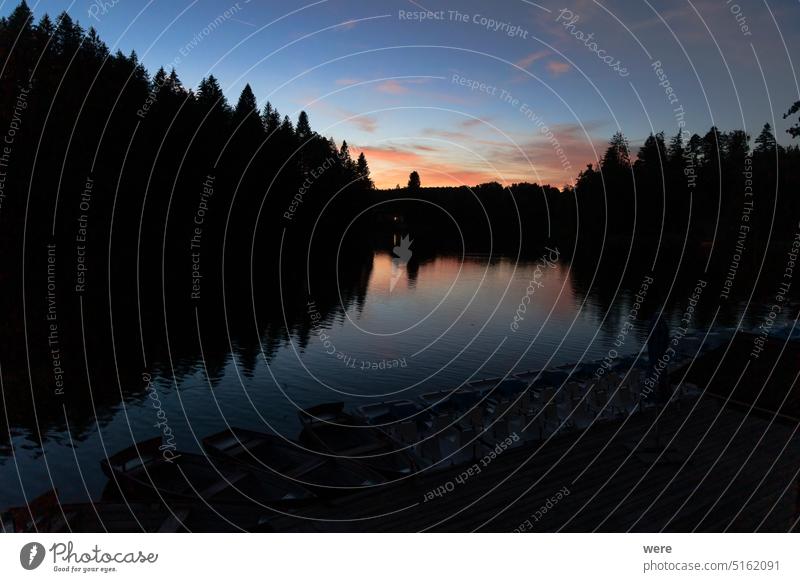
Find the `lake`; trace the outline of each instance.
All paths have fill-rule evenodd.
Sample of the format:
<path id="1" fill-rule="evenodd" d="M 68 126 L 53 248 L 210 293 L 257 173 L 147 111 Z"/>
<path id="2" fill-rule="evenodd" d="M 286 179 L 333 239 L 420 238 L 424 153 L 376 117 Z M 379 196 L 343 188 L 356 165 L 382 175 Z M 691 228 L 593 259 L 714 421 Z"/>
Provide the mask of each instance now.
<path id="1" fill-rule="evenodd" d="M 606 357 L 611 350 L 620 355 L 640 353 L 652 313 L 661 300 L 655 289 L 672 288 L 666 307 L 672 325 L 678 325 L 698 277 L 688 273 L 679 284 L 668 278 L 661 285 L 649 284 L 647 271 L 622 277 L 601 273 L 596 264 L 581 264 L 557 249 L 545 249 L 526 260 L 486 255 L 433 255 L 407 261 L 410 251 L 396 234 L 393 240 L 401 255 L 379 248 L 358 269 L 338 269 L 299 293 L 295 287 L 281 289 L 279 305 L 266 323 L 259 319 L 257 339 L 238 337 L 226 328 L 206 328 L 200 318 L 196 322 L 204 341 L 186 340 L 197 335 L 190 325 L 173 334 L 167 351 L 145 371 L 123 374 L 119 384 L 72 386 L 90 396 L 80 407 L 56 407 L 47 420 L 39 419 L 42 447 L 34 424 L 9 404 L 11 441 L 0 447 L 0 507 L 21 503 L 55 486 L 65 502 L 99 497 L 106 482 L 98 460 L 137 441 L 169 432 L 179 449 L 197 450 L 201 438 L 230 425 L 276 432 L 293 439 L 298 433 L 297 409 L 339 399 L 352 406 L 387 399 L 410 398 L 428 391 L 457 387 L 467 381 Z M 745 304 L 732 302 L 719 309 L 718 291 L 709 284 L 698 304 L 691 327 L 734 325 Z M 744 326 L 755 326 L 764 312 L 763 302 L 752 302 Z M 91 393 L 107 395 L 99 403 Z M 24 393 L 27 388 L 21 383 L 13 387 Z M 13 388 L 7 376 L 5 390 Z"/>

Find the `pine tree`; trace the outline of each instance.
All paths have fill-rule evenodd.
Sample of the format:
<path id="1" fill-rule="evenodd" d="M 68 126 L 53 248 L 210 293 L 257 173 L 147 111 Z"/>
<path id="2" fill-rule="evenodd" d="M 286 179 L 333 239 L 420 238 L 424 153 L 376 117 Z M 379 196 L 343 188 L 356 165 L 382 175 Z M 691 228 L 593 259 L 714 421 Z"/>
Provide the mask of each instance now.
<path id="1" fill-rule="evenodd" d="M 726 138 L 727 152 L 726 151 L 727 158 L 735 163 L 741 162 L 748 153 L 750 136 L 746 134 L 743 130 L 733 130 L 727 134 Z"/>
<path id="2" fill-rule="evenodd" d="M 240 123 L 249 117 L 253 116 L 257 117 L 258 115 L 257 100 L 249 84 L 246 84 L 240 95 L 239 99 L 236 106 L 234 116 L 236 121 Z"/>
<path id="3" fill-rule="evenodd" d="M 346 141 L 343 141 L 341 147 L 338 152 L 338 156 L 343 166 L 346 170 L 355 172 L 355 164 L 351 157 L 349 147 Z M 334 150 L 335 148 L 335 141 L 334 143 Z"/>
<path id="4" fill-rule="evenodd" d="M 372 189 L 374 186 L 370 176 L 370 171 L 366 157 L 362 151 L 358 157 L 356 166 L 357 168 L 356 170 L 358 175 L 365 184 L 368 189 Z"/>
<path id="5" fill-rule="evenodd" d="M 3 77 L 5 82 L 1 85 L 4 89 L 15 95 L 17 92 L 17 88 L 10 79 L 26 79 L 20 84 L 25 84 L 33 68 L 35 55 L 32 53 L 36 39 L 33 26 L 32 13 L 26 2 L 23 1 L 14 9 L 7 19 L 4 19 L 4 45 L 0 50 L 0 56 L 2 60 Z"/>
<path id="6" fill-rule="evenodd" d="M 663 133 L 660 132 L 656 134 L 650 134 L 637 154 L 637 168 L 646 167 L 647 169 L 660 172 L 662 167 L 666 165 L 666 150 Z"/>
<path id="7" fill-rule="evenodd" d="M 408 189 L 413 191 L 414 190 L 419 190 L 421 187 L 421 182 L 420 177 L 417 171 L 412 171 L 409 176 L 408 185 Z"/>
<path id="8" fill-rule="evenodd" d="M 799 112 L 800 112 L 800 101 L 796 101 L 791 107 L 783 116 L 784 119 L 786 119 Z M 794 125 L 786 130 L 793 138 L 800 136 L 800 121 L 797 121 Z"/>
<path id="9" fill-rule="evenodd" d="M 172 94 L 179 96 L 183 96 L 187 93 L 181 82 L 178 76 L 177 71 L 173 68 L 171 71 L 166 83 L 168 88 Z"/>
<path id="10" fill-rule="evenodd" d="M 671 138 L 667 152 L 668 160 L 671 165 L 679 165 L 683 164 L 684 150 L 682 133 L 680 130 Z"/>
<path id="11" fill-rule="evenodd" d="M 308 116 L 305 111 L 301 111 L 299 115 L 297 124 L 295 130 L 295 134 L 298 140 L 302 144 L 311 138 L 313 134 L 310 127 Z"/>
<path id="12" fill-rule="evenodd" d="M 611 170 L 624 169 L 630 166 L 630 158 L 628 141 L 621 132 L 616 132 L 609 141 L 609 145 L 605 153 L 601 162 L 601 167 L 603 171 Z"/>
<path id="13" fill-rule="evenodd" d="M 280 128 L 281 122 L 281 118 L 277 109 L 273 107 L 271 103 L 267 102 L 263 110 L 262 119 L 263 124 L 268 136 L 272 135 Z"/>
<path id="14" fill-rule="evenodd" d="M 94 27 L 90 27 L 83 42 L 85 47 L 91 52 L 93 57 L 99 60 L 103 60 L 108 57 L 109 51 L 105 43 L 101 40 Z"/>
<path id="15" fill-rule="evenodd" d="M 725 154 L 727 145 L 726 142 L 726 136 L 720 132 L 716 126 L 712 126 L 702 139 L 701 146 L 704 166 L 715 172 Z"/>
<path id="16" fill-rule="evenodd" d="M 68 13 L 62 12 L 58 18 L 53 42 L 63 61 L 69 61 L 80 46 L 83 36 L 83 31 L 81 27 L 71 19 Z"/>
<path id="17" fill-rule="evenodd" d="M 693 134 L 689 140 L 687 144 L 686 149 L 687 155 L 691 157 L 696 164 L 702 162 L 702 138 L 697 134 Z"/>
<path id="18" fill-rule="evenodd" d="M 39 45 L 43 48 L 47 42 L 54 34 L 56 29 L 48 14 L 44 14 L 38 23 L 36 29 Z"/>
<path id="19" fill-rule="evenodd" d="M 215 110 L 224 115 L 230 114 L 230 108 L 222 90 L 217 80 L 213 75 L 209 75 L 209 77 L 201 79 L 196 95 L 196 99 L 199 107 L 203 113 Z"/>
<path id="20" fill-rule="evenodd" d="M 284 116 L 280 129 L 285 134 L 295 136 L 295 131 L 293 125 L 288 115 Z"/>
<path id="21" fill-rule="evenodd" d="M 167 78 L 166 70 L 162 67 L 160 67 L 153 77 L 152 85 L 153 89 L 158 90 L 166 84 Z"/>
<path id="22" fill-rule="evenodd" d="M 263 138 L 264 128 L 258 112 L 258 107 L 256 98 L 249 84 L 246 84 L 239 97 L 233 116 L 235 130 L 244 136 L 251 143 L 247 146 L 254 149 Z"/>
<path id="23" fill-rule="evenodd" d="M 277 135 L 276 146 L 280 152 L 285 156 L 295 151 L 296 146 L 296 137 L 294 128 L 289 116 L 284 116 L 283 120 L 278 130 Z M 295 162 L 293 163 L 297 163 L 299 157 L 295 156 L 294 158 Z"/>
<path id="24" fill-rule="evenodd" d="M 248 160 L 255 154 L 264 138 L 265 130 L 258 112 L 257 100 L 249 84 L 246 84 L 241 93 L 233 114 L 233 128 L 236 133 L 235 138 L 236 154 L 239 158 L 238 163 L 244 160 Z"/>
<path id="25" fill-rule="evenodd" d="M 783 114 L 783 118 L 787 119 L 799 111 L 800 111 L 800 101 L 795 101 L 793 105 L 788 109 L 790 110 Z M 793 137 L 800 136 L 800 121 L 797 121 L 793 126 L 786 130 L 786 132 Z"/>
<path id="26" fill-rule="evenodd" d="M 772 132 L 771 124 L 767 123 L 763 127 L 761 132 L 755 140 L 756 146 L 754 152 L 760 154 L 765 154 L 774 152 L 776 148 L 776 140 Z"/>
<path id="27" fill-rule="evenodd" d="M 31 33 L 33 24 L 33 15 L 25 0 L 23 0 L 11 13 L 6 20 L 6 24 L 13 40 L 17 40 L 13 36 L 23 36 Z"/>

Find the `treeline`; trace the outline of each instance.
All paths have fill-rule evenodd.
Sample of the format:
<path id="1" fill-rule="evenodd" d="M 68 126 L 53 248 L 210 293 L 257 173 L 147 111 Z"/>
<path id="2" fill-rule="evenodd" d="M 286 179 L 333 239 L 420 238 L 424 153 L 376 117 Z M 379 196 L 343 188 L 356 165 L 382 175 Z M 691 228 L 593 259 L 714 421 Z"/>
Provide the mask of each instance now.
<path id="1" fill-rule="evenodd" d="M 667 141 L 663 133 L 650 134 L 633 159 L 626 138 L 620 133 L 614 134 L 597 168 L 590 164 L 579 176 L 575 185 L 575 194 L 584 218 L 581 230 L 595 234 L 606 228 L 607 235 L 628 239 L 633 236 L 650 238 L 663 234 L 705 241 L 727 236 L 744 222 L 753 238 L 763 243 L 770 235 L 779 240 L 791 237 L 800 218 L 800 199 L 796 194 L 800 185 L 800 150 L 796 145 L 785 148 L 777 143 L 770 124 L 766 124 L 752 143 L 749 135 L 740 129 L 722 133 L 714 126 L 703 136 L 678 133 Z"/>
<path id="2" fill-rule="evenodd" d="M 155 289 L 173 282 L 161 279 L 162 273 L 186 291 L 196 282 L 198 273 L 205 277 L 207 293 L 221 282 L 223 258 L 231 271 L 254 268 L 261 277 L 274 280 L 274 255 L 265 260 L 264 249 L 291 251 L 295 245 L 304 253 L 313 227 L 318 238 L 325 238 L 326 228 L 336 232 L 354 213 L 368 204 L 368 193 L 373 187 L 365 155 L 352 159 L 348 146 L 314 132 L 304 111 L 294 121 L 267 102 L 261 110 L 249 85 L 245 86 L 235 106 L 230 106 L 213 74 L 203 79 L 195 90 L 184 86 L 175 70 L 159 69 L 151 78 L 134 54 L 111 53 L 92 28 L 86 31 L 65 12 L 54 21 L 45 14 L 37 24 L 24 0 L 0 24 L 0 100 L 0 132 L 6 133 L 6 152 L 0 162 L 3 173 L 0 230 L 9 272 L 21 266 L 24 247 L 30 261 L 41 263 L 46 244 L 54 244 L 63 288 L 105 291 L 106 264 L 120 277 L 120 289 L 130 289 L 138 268 Z"/>
<path id="3" fill-rule="evenodd" d="M 75 403 L 78 392 L 88 398 L 86 362 L 90 362 L 94 387 L 108 385 L 114 400 L 115 367 L 136 372 L 161 365 L 170 345 L 193 356 L 199 348 L 198 326 L 213 331 L 203 344 L 210 368 L 225 365 L 233 335 L 245 336 L 257 347 L 265 310 L 277 310 L 278 253 L 283 251 L 284 280 L 292 289 L 302 277 L 313 228 L 315 247 L 327 260 L 337 248 L 332 243 L 356 213 L 367 206 L 373 186 L 365 156 L 351 157 L 348 145 L 313 131 L 305 111 L 292 120 L 267 102 L 262 109 L 248 84 L 234 106 L 228 103 L 218 81 L 210 74 L 195 89 L 184 86 L 175 70 L 158 69 L 151 77 L 133 52 L 112 54 L 93 29 L 85 30 L 66 13 L 36 21 L 24 0 L 0 24 L 0 240 L 4 260 L 0 275 L 3 312 L 8 315 L 0 345 L 5 377 L 22 388 L 29 381 L 23 363 L 29 360 L 34 388 L 52 397 L 59 369 Z M 304 302 L 302 290 L 285 292 L 290 301 Z M 59 399 L 46 398 L 58 419 Z"/>
<path id="4" fill-rule="evenodd" d="M 541 242 L 560 237 L 567 229 L 558 220 L 568 214 L 562 207 L 566 201 L 558 188 L 526 183 L 514 184 L 506 188 L 496 181 L 471 187 L 422 187 L 414 172 L 407 188 L 380 191 L 376 193 L 376 224 L 408 231 L 413 235 L 415 252 L 430 249 L 451 251 L 512 253 L 533 251 Z"/>
<path id="5" fill-rule="evenodd" d="M 176 71 L 158 70 L 151 78 L 134 54 L 111 53 L 93 29 L 84 30 L 64 12 L 53 21 L 46 15 L 36 24 L 24 0 L 7 18 L 0 19 L 0 62 L 4 63 L 0 85 L 0 131 L 15 133 L 2 168 L 6 171 L 1 222 L 6 252 L 20 252 L 23 229 L 29 244 L 40 245 L 52 239 L 65 254 L 75 255 L 78 221 L 85 223 L 85 260 L 91 263 L 92 280 L 106 261 L 105 252 L 113 250 L 114 262 L 135 258 L 138 254 L 160 263 L 162 249 L 183 253 L 174 259 L 183 259 L 200 225 L 205 268 L 213 266 L 224 243 L 230 260 L 241 258 L 263 234 L 262 242 L 278 240 L 284 226 L 302 241 L 327 204 L 322 224 L 336 224 L 343 215 L 364 204 L 363 195 L 372 188 L 366 158 L 352 159 L 346 141 L 340 145 L 312 130 L 305 111 L 294 122 L 269 103 L 260 109 L 249 85 L 245 86 L 235 106 L 229 105 L 217 80 L 211 74 L 194 89 L 184 87 Z"/>
<path id="6" fill-rule="evenodd" d="M 800 214 L 800 149 L 796 146 L 782 147 L 776 140 L 770 125 L 766 124 L 754 140 L 741 129 L 723 133 L 713 126 L 704 136 L 679 133 L 666 140 L 664 133 L 651 134 L 634 156 L 625 135 L 616 132 L 597 165 L 590 164 L 578 176 L 573 187 L 557 188 L 524 183 L 504 187 L 495 182 L 472 187 L 423 188 L 415 171 L 407 187 L 380 192 L 387 199 L 382 218 L 396 214 L 409 231 L 429 233 L 458 246 L 463 236 L 484 249 L 492 245 L 506 251 L 520 246 L 523 250 L 552 239 L 569 248 L 578 245 L 579 255 L 600 250 L 599 242 L 628 246 L 635 241 L 638 251 L 657 248 L 661 241 L 684 241 L 690 245 L 726 247 L 728 242 L 745 232 L 750 255 L 757 258 L 768 241 L 782 243 L 795 237 Z M 394 197 L 402 201 L 389 203 Z"/>

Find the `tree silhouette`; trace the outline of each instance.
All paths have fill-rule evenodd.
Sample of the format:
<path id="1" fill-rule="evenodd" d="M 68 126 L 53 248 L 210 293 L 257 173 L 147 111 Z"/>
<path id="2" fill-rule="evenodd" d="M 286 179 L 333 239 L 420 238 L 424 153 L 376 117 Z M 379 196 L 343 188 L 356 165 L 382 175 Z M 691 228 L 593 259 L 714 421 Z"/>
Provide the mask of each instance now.
<path id="1" fill-rule="evenodd" d="M 23 114 L 4 191 L 31 191 L 30 207 L 44 209 L 41 220 L 27 223 L 27 240 L 44 240 L 52 236 L 66 245 L 75 244 L 72 228 L 79 215 L 76 197 L 90 175 L 99 191 L 113 194 L 97 198 L 92 208 L 96 238 L 114 228 L 113 252 L 134 261 L 139 251 L 154 260 L 140 262 L 161 278 L 162 249 L 170 260 L 182 261 L 202 185 L 214 175 L 214 209 L 204 226 L 204 247 L 229 245 L 231 253 L 249 257 L 257 239 L 264 249 L 277 240 L 286 222 L 284 214 L 301 187 L 306 194 L 291 223 L 290 236 L 303 237 L 323 209 L 329 227 L 357 209 L 368 207 L 377 195 L 366 156 L 351 157 L 350 144 L 314 133 L 307 112 L 298 112 L 295 125 L 270 102 L 259 111 L 252 87 L 246 84 L 232 108 L 218 80 L 211 74 L 194 87 L 184 86 L 177 71 L 161 68 L 150 77 L 134 54 L 110 53 L 93 28 L 85 30 L 65 12 L 53 19 L 46 15 L 35 24 L 28 4 L 22 2 L 0 21 L 0 57 L 5 67 L 0 82 L 0 125 L 8 128 L 16 110 Z M 601 159 L 578 174 L 574 191 L 523 183 L 510 188 L 488 183 L 475 188 L 496 232 L 516 230 L 518 212 L 546 216 L 566 238 L 578 232 L 627 238 L 641 225 L 638 234 L 657 237 L 661 230 L 675 235 L 685 233 L 691 208 L 693 236 L 704 240 L 733 220 L 741 206 L 742 174 L 750 154 L 748 137 L 743 131 L 712 128 L 699 135 L 680 132 L 666 142 L 662 133 L 652 133 L 634 156 L 627 140 L 619 131 L 612 137 Z M 798 147 L 781 147 L 767 125 L 753 143 L 753 176 L 764 221 L 771 219 L 770 204 L 777 208 L 777 220 L 789 222 L 798 214 L 798 200 L 780 193 L 797 190 Z M 24 197 L 6 197 L 0 215 L 0 236 L 9 256 L 22 256 Z M 425 192 L 478 232 L 484 211 L 467 201 L 472 195 L 467 189 L 425 188 Z M 407 189 L 417 191 L 422 188 L 418 171 L 410 174 Z M 795 103 L 785 117 L 800 113 L 800 103 Z M 108 240 L 96 239 L 94 248 L 106 248 Z M 93 266 L 100 281 L 104 263 Z M 21 95 L 26 99 L 24 111 L 17 106 Z M 797 124 L 788 133 L 800 136 Z M 255 228 L 264 238 L 253 239 Z"/>
<path id="2" fill-rule="evenodd" d="M 609 141 L 609 144 L 603 157 L 602 164 L 603 169 L 610 168 L 614 166 L 622 167 L 626 167 L 630 165 L 630 158 L 628 141 L 621 132 L 616 132 Z"/>
<path id="3" fill-rule="evenodd" d="M 370 171 L 366 157 L 362 151 L 358 157 L 356 165 L 356 172 L 357 174 L 363 182 L 366 188 L 370 189 L 374 188 L 374 184 L 371 178 Z"/>
<path id="4" fill-rule="evenodd" d="M 773 153 L 776 149 L 777 143 L 770 124 L 765 123 L 759 135 L 755 140 L 756 146 L 753 151 L 758 154 L 768 154 Z"/>
<path id="5" fill-rule="evenodd" d="M 256 98 L 249 84 L 246 84 L 241 93 L 234 112 L 234 121 L 238 125 L 247 121 L 248 119 L 253 118 L 260 123 Z"/>
<path id="6" fill-rule="evenodd" d="M 421 189 L 421 182 L 420 177 L 417 171 L 412 171 L 409 176 L 408 185 L 407 184 L 408 189 L 413 191 Z"/>
<path id="7" fill-rule="evenodd" d="M 304 110 L 299 113 L 297 124 L 295 130 L 296 135 L 298 140 L 301 144 L 311 138 L 313 132 L 312 131 L 309 122 L 308 115 Z"/>
<path id="8" fill-rule="evenodd" d="M 281 122 L 281 117 L 278 111 L 274 108 L 270 102 L 267 102 L 262 113 L 262 121 L 265 129 L 269 137 L 272 135 L 280 128 Z"/>
<path id="9" fill-rule="evenodd" d="M 341 164 L 342 164 L 347 175 L 355 176 L 359 175 L 356 164 L 352 159 L 347 141 L 343 141 L 339 153 L 339 159 Z"/>
<path id="10" fill-rule="evenodd" d="M 800 112 L 800 101 L 796 101 L 790 108 L 783 116 L 784 120 Z M 793 126 L 787 129 L 787 133 L 788 133 L 794 138 L 800 136 L 800 120 L 798 120 Z"/>
<path id="11" fill-rule="evenodd" d="M 5 66 L 0 82 L 0 124 L 7 128 L 15 114 L 22 120 L 5 184 L 6 191 L 31 188 L 31 204 L 42 209 L 41 220 L 29 221 L 26 235 L 42 240 L 47 236 L 74 246 L 74 225 L 80 214 L 77 199 L 90 175 L 97 191 L 110 194 L 95 199 L 91 206 L 93 244 L 98 250 L 109 246 L 102 238 L 114 219 L 114 255 L 133 260 L 140 254 L 142 267 L 156 282 L 162 278 L 161 262 L 185 265 L 185 248 L 194 231 L 199 192 L 214 193 L 203 203 L 212 208 L 203 224 L 204 264 L 211 270 L 225 245 L 234 256 L 249 256 L 254 229 L 275 237 L 286 208 L 303 183 L 305 171 L 332 156 L 334 164 L 314 186 L 307 219 L 341 188 L 364 191 L 359 166 L 312 131 L 306 112 L 299 113 L 297 129 L 268 102 L 260 116 L 252 87 L 246 84 L 233 108 L 214 75 L 202 79 L 194 91 L 183 85 L 176 69 L 159 68 L 150 78 L 134 54 L 111 53 L 92 27 L 86 31 L 66 12 L 53 19 L 45 14 L 36 25 L 27 3 L 23 1 L 5 18 L 0 18 L 0 58 Z M 0 239 L 11 254 L 22 254 L 22 198 L 6 200 L 0 214 Z M 343 206 L 332 205 L 321 226 L 344 223 L 335 213 L 352 212 L 356 203 L 366 206 L 370 201 L 356 197 Z M 104 262 L 92 265 L 97 281 L 103 281 Z M 292 234 L 301 237 L 305 224 L 298 219 Z M 166 268 L 164 276 L 183 276 L 183 270 Z M 147 236 L 140 234 L 144 224 L 148 225 Z M 228 231 L 236 234 L 225 238 L 226 218 Z M 86 260 L 100 260 L 101 252 Z M 112 268 L 125 262 L 109 261 Z"/>
<path id="12" fill-rule="evenodd" d="M 678 131 L 670 140 L 667 153 L 667 158 L 670 165 L 678 165 L 682 164 L 684 156 L 683 136 L 681 131 Z"/>

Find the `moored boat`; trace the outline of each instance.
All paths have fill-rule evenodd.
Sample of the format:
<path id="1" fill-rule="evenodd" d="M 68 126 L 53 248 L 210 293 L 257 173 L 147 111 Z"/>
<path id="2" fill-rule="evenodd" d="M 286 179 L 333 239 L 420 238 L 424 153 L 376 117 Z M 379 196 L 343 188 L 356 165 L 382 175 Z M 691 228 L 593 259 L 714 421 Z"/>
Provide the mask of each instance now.
<path id="1" fill-rule="evenodd" d="M 104 502 L 60 503 L 56 491 L 50 490 L 24 506 L 11 508 L 3 514 L 3 528 L 5 532 L 26 533 L 55 533 L 94 532 L 120 533 L 157 532 L 165 533 L 188 532 L 269 531 L 270 515 L 254 512 L 251 506 L 231 505 L 221 505 L 212 507 L 198 503 L 175 502 L 168 505 L 154 502 L 129 503 L 125 502 Z"/>
<path id="2" fill-rule="evenodd" d="M 135 445 L 101 461 L 101 469 L 118 487 L 125 499 L 146 500 L 180 499 L 194 502 L 201 501 L 208 503 L 236 503 L 286 506 L 299 504 L 313 499 L 315 495 L 301 485 L 267 471 L 260 471 L 223 459 L 212 459 L 202 455 L 184 452 L 175 453 L 165 457 L 160 449 L 162 440 L 158 437 Z"/>
<path id="3" fill-rule="evenodd" d="M 412 454 L 380 428 L 361 423 L 358 419 L 344 411 L 344 404 L 340 402 L 319 405 L 300 411 L 299 416 L 303 427 L 300 437 L 300 442 L 311 449 L 333 457 L 354 460 L 390 478 L 397 478 L 413 474 L 418 465 Z"/>
<path id="4" fill-rule="evenodd" d="M 357 462 L 320 455 L 303 448 L 298 444 L 276 436 L 240 428 L 232 427 L 203 439 L 203 447 L 209 454 L 228 459 L 259 470 L 267 469 L 296 482 L 322 496 L 333 496 L 351 492 L 356 489 L 371 487 L 385 482 L 385 478 L 375 471 Z"/>
<path id="5" fill-rule="evenodd" d="M 366 421 L 371 424 L 378 424 L 396 422 L 418 417 L 421 411 L 421 407 L 417 403 L 407 399 L 402 399 L 398 400 L 386 401 L 368 404 L 357 407 L 357 414 Z"/>

